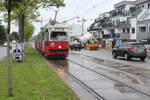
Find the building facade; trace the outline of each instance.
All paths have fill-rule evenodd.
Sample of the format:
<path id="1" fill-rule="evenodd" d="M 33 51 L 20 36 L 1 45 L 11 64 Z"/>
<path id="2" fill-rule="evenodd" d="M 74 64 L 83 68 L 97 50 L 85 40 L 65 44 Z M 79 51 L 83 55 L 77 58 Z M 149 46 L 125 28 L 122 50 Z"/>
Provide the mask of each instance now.
<path id="1" fill-rule="evenodd" d="M 135 1 L 123 1 L 118 3 L 114 5 L 114 10 L 99 15 L 99 16 L 94 22 L 88 29 L 89 32 L 94 32 L 98 39 L 112 39 L 129 40 L 141 40 L 146 39 L 146 40 L 150 39 L 150 0 L 137 0 Z"/>

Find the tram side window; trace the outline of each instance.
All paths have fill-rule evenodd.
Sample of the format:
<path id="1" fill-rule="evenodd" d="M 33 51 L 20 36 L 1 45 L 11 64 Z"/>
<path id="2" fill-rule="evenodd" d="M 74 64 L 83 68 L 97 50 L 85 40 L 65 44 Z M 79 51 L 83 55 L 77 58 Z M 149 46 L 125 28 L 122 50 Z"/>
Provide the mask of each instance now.
<path id="1" fill-rule="evenodd" d="M 47 41 L 49 40 L 49 34 L 47 30 L 44 35 L 44 40 Z"/>
<path id="2" fill-rule="evenodd" d="M 58 41 L 66 41 L 68 38 L 66 33 L 64 32 L 52 32 L 51 37 L 50 35 L 51 39 L 51 40 Z"/>

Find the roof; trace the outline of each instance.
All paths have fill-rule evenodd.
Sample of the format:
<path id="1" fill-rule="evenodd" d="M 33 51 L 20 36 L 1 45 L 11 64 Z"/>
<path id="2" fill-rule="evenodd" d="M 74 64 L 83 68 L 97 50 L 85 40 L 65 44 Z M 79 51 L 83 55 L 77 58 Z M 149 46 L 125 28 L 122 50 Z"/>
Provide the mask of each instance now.
<path id="1" fill-rule="evenodd" d="M 138 16 L 137 20 L 138 18 L 138 21 L 143 21 L 150 20 L 150 10 L 145 10 Z"/>
<path id="2" fill-rule="evenodd" d="M 150 0 L 136 0 L 135 4 L 137 5 L 140 4 L 150 1 Z"/>
<path id="3" fill-rule="evenodd" d="M 122 1 L 114 5 L 115 9 L 116 8 L 127 5 L 134 5 L 135 3 L 135 1 Z"/>
<path id="4" fill-rule="evenodd" d="M 44 27 L 47 28 L 61 28 L 68 29 L 67 25 L 63 23 L 57 23 L 53 24 L 49 23 Z"/>

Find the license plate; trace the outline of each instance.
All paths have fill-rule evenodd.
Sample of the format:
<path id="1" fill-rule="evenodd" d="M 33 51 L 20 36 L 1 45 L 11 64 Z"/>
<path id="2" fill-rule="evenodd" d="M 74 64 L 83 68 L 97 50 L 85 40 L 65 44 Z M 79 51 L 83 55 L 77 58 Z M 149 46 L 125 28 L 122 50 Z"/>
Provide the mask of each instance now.
<path id="1" fill-rule="evenodd" d="M 137 49 L 138 53 L 139 52 L 143 51 L 143 49 Z"/>

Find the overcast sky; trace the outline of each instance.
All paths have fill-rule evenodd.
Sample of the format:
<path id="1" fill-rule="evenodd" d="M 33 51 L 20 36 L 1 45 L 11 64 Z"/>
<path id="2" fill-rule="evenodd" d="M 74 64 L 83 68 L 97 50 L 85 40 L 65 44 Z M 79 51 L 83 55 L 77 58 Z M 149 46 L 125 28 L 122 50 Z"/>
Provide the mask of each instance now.
<path id="1" fill-rule="evenodd" d="M 113 6 L 115 4 L 121 1 L 124 1 L 122 0 L 65 0 L 65 4 L 66 6 L 62 8 L 59 8 L 57 19 L 59 21 L 67 20 L 73 18 L 75 16 L 79 16 L 80 19 L 77 20 L 80 20 L 82 18 L 88 19 L 89 20 L 85 23 L 86 25 L 87 26 L 88 26 L 93 22 L 92 19 L 97 18 L 99 14 L 106 12 L 107 12 L 114 9 Z M 43 20 L 43 23 L 37 22 L 39 23 L 35 22 L 37 23 L 34 22 L 33 24 L 35 25 L 35 34 L 36 34 L 40 31 L 40 27 L 45 25 L 47 22 L 48 24 L 48 22 L 50 18 L 53 19 L 55 14 L 54 10 L 56 9 L 41 9 L 40 12 L 41 16 L 38 18 Z M 72 20 L 68 23 L 76 23 L 76 19 Z M 82 24 L 80 23 L 78 22 L 78 24 Z"/>

